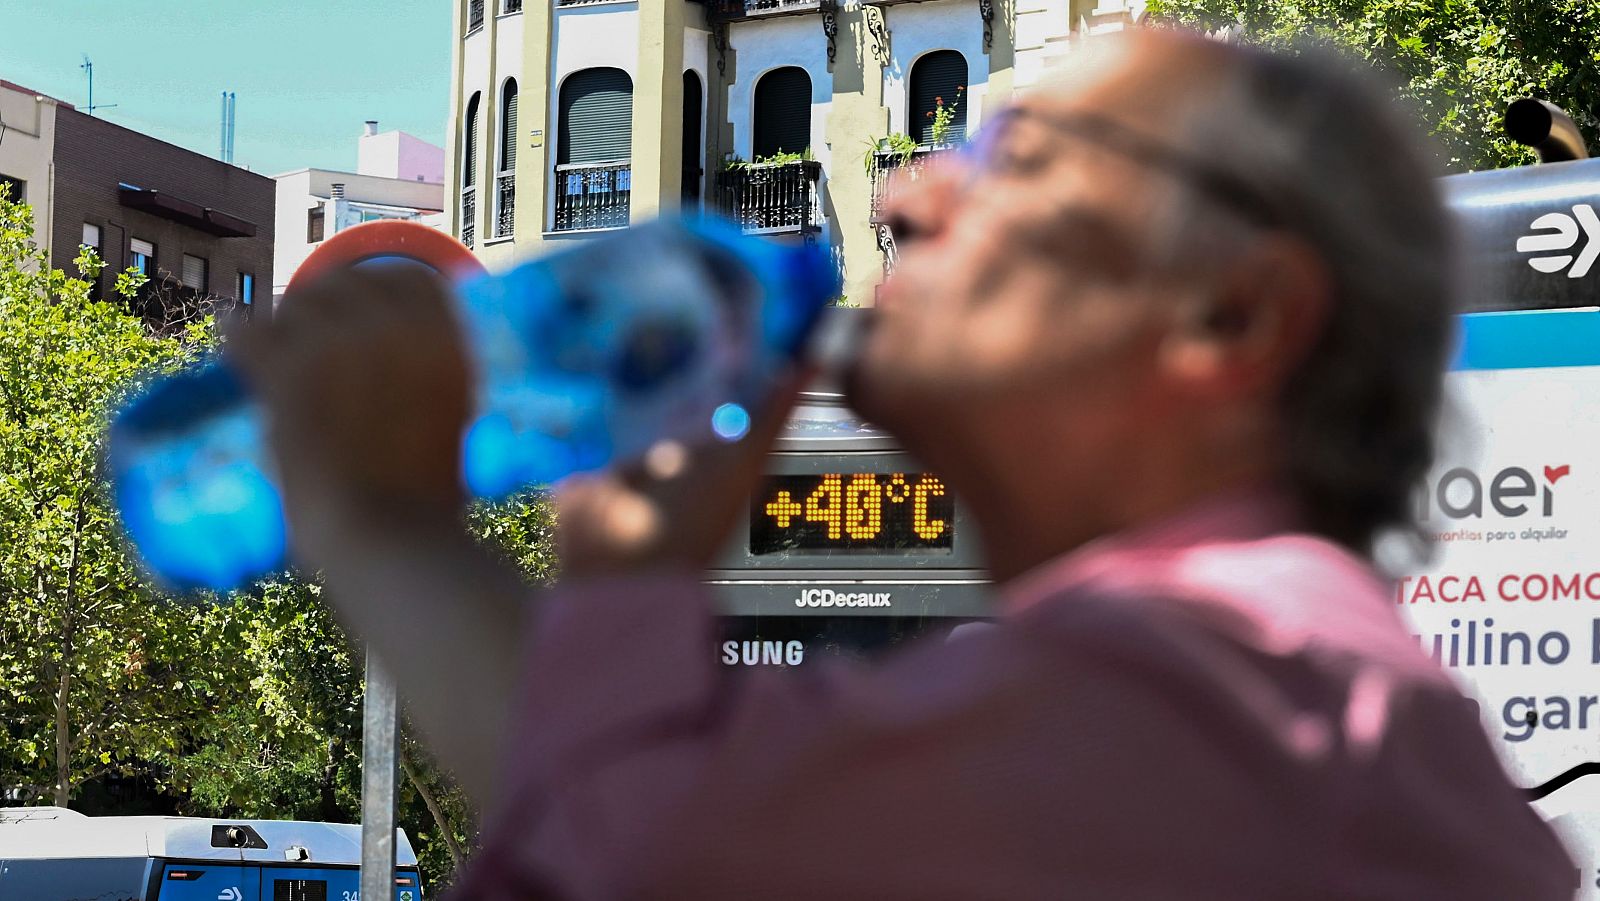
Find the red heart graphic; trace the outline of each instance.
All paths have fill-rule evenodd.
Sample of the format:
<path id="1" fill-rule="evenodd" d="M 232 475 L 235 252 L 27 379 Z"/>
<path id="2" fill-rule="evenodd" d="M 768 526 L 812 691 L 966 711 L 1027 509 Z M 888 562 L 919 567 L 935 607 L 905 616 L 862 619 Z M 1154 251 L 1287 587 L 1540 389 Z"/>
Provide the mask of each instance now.
<path id="1" fill-rule="evenodd" d="M 1570 473 L 1570 465 L 1563 465 L 1558 467 L 1544 466 L 1544 473 L 1548 482 L 1553 484 Z"/>

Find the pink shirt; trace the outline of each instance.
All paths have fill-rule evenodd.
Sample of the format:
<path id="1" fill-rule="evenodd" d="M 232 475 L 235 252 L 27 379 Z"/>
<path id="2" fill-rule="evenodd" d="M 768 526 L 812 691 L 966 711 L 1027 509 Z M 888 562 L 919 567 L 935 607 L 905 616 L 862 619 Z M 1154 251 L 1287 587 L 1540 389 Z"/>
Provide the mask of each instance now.
<path id="1" fill-rule="evenodd" d="M 1004 587 L 1000 621 L 947 641 L 924 641 L 877 665 L 833 661 L 792 670 L 731 671 L 718 664 L 709 592 L 687 574 L 563 586 L 544 610 L 532 642 L 506 798 L 456 899 L 567 898 L 1159 899 L 1190 898 L 1554 899 L 1573 896 L 1576 871 L 1557 840 L 1505 778 L 1472 706 L 1418 648 L 1393 610 L 1387 585 L 1362 561 L 1323 539 L 1280 529 L 1286 519 L 1273 503 L 1251 498 L 1214 504 L 1157 526 L 1090 544 Z"/>

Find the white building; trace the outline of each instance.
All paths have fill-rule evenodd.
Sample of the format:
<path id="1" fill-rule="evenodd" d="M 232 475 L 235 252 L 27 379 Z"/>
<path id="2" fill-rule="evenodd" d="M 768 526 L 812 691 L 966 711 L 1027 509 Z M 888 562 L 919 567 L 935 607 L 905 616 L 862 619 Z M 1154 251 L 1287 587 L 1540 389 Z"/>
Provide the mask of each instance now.
<path id="1" fill-rule="evenodd" d="M 9 186 L 10 200 L 31 203 L 34 217 L 34 238 L 39 246 L 48 248 L 51 235 L 53 205 L 49 202 L 55 143 L 55 120 L 58 101 L 8 81 L 0 80 L 0 182 Z"/>
<path id="2" fill-rule="evenodd" d="M 358 165 L 355 173 L 309 168 L 276 175 L 277 184 L 273 292 L 274 305 L 282 295 L 297 268 L 323 240 L 357 224 L 380 219 L 399 219 L 419 221 L 437 228 L 447 228 L 443 207 L 444 149 L 397 130 L 378 134 L 375 121 L 368 121 L 358 144 Z"/>

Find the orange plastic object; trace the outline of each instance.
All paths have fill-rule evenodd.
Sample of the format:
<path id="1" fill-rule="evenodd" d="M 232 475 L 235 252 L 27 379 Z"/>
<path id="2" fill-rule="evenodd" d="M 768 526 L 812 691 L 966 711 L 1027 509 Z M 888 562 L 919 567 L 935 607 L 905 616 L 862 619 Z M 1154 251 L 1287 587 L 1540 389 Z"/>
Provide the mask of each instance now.
<path id="1" fill-rule="evenodd" d="M 447 234 L 416 222 L 400 220 L 381 220 L 358 225 L 339 232 L 321 244 L 297 269 L 286 290 L 293 291 L 297 286 L 339 268 L 356 265 L 364 261 L 381 257 L 403 257 L 429 266 L 452 282 L 486 273 L 485 268 L 466 246 Z"/>

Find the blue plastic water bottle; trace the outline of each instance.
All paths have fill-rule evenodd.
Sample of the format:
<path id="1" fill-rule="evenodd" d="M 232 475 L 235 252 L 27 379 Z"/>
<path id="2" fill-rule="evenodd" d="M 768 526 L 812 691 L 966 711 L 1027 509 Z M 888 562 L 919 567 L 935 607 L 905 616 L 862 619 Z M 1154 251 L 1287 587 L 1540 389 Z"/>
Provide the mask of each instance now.
<path id="1" fill-rule="evenodd" d="M 692 444 L 740 439 L 749 429 L 752 413 L 803 348 L 824 305 L 839 292 L 838 273 L 822 250 L 747 237 L 722 222 L 660 220 L 495 274 L 457 284 L 459 307 L 476 375 L 476 413 L 463 442 L 464 481 L 472 495 L 493 500 L 570 475 L 636 459 L 664 438 Z M 231 590 L 287 566 L 287 534 L 281 501 L 266 453 L 261 411 L 226 363 L 217 362 L 161 380 L 128 404 L 113 420 L 108 443 L 108 466 L 125 528 L 145 565 L 160 581 L 175 589 Z"/>

